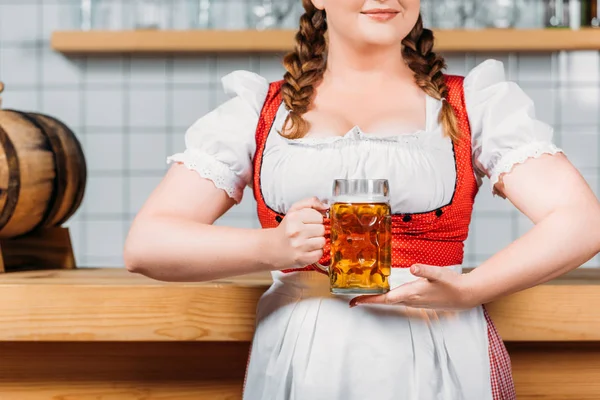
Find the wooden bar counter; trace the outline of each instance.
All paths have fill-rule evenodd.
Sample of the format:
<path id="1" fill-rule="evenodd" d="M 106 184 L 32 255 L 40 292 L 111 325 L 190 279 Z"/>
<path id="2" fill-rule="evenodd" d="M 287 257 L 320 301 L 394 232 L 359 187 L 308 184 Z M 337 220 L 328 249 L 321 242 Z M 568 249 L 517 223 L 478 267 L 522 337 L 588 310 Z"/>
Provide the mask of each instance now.
<path id="1" fill-rule="evenodd" d="M 252 275 L 200 284 L 168 283 L 159 282 L 118 269 L 81 269 L 66 271 L 48 271 L 16 273 L 0 275 L 0 400 L 118 400 L 122 399 L 201 400 L 229 400 L 240 399 L 250 340 L 253 334 L 256 302 L 271 282 L 268 274 Z M 600 399 L 600 270 L 579 270 L 547 284 L 512 296 L 487 306 L 511 354 L 518 399 Z"/>

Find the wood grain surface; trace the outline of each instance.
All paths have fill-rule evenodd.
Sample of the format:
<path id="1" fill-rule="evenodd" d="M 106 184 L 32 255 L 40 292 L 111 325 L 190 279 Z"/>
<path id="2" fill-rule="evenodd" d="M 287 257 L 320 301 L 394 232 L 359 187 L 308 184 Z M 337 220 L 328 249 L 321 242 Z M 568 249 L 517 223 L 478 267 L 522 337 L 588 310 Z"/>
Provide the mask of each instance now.
<path id="1" fill-rule="evenodd" d="M 67 54 L 106 54 L 129 53 L 187 53 L 224 52 L 228 53 L 245 52 L 285 52 L 292 49 L 296 32 L 292 30 L 236 30 L 226 31 L 212 30 L 170 31 L 141 30 L 128 31 L 58 31 L 53 33 L 50 44 L 54 50 Z M 498 51 L 521 52 L 575 50 L 600 50 L 600 30 L 584 28 L 580 30 L 558 29 L 533 29 L 529 30 L 515 29 L 449 30 L 441 30 L 435 31 L 436 44 L 435 49 L 440 52 L 489 52 Z"/>
<path id="2" fill-rule="evenodd" d="M 229 400 L 240 399 L 248 352 L 248 343 L 73 343 L 0 343 L 0 399 L 5 400 L 159 400 Z"/>
<path id="3" fill-rule="evenodd" d="M 39 230 L 16 238 L 6 239 L 0 239 L 0 256 L 4 269 L 2 272 L 6 272 L 26 270 L 31 267 L 38 269 L 40 264 L 46 269 L 72 269 L 76 267 L 69 229 L 60 227 L 53 227 Z"/>
<path id="4" fill-rule="evenodd" d="M 268 274 L 257 274 L 206 283 L 162 283 L 118 269 L 83 269 L 66 271 L 41 271 L 5 274 L 0 277 L 0 400 L 239 400 L 241 396 L 250 340 L 253 332 L 256 301 L 271 282 Z M 545 285 L 518 294 L 487 306 L 506 342 L 512 361 L 518 400 L 600 400 L 600 350 L 599 323 L 600 271 L 580 270 Z"/>
<path id="5" fill-rule="evenodd" d="M 268 274 L 258 274 L 204 283 L 163 283 L 132 274 L 123 269 L 81 269 L 66 271 L 40 271 L 0 275 L 0 341 L 250 341 L 254 331 L 256 302 L 272 282 Z M 600 271 L 578 271 L 550 284 L 540 286 L 487 305 L 504 341 L 600 341 Z"/>
<path id="6" fill-rule="evenodd" d="M 522 400 L 600 400 L 600 343 L 580 343 L 574 344 L 555 342 L 542 344 L 522 343 L 512 343 L 507 346 L 512 359 L 513 375 L 517 392 L 517 399 Z"/>
<path id="7" fill-rule="evenodd" d="M 119 343 L 84 343 L 74 342 L 52 343 L 21 342 L 17 343 L 0 343 L 0 399 L 37 400 L 193 400 L 239 400 L 241 396 L 249 344 L 240 342 L 213 343 L 207 342 Z M 575 344 L 554 342 L 550 343 L 508 343 L 513 365 L 513 374 L 519 400 L 597 400 L 600 395 L 600 344 L 581 343 Z"/>

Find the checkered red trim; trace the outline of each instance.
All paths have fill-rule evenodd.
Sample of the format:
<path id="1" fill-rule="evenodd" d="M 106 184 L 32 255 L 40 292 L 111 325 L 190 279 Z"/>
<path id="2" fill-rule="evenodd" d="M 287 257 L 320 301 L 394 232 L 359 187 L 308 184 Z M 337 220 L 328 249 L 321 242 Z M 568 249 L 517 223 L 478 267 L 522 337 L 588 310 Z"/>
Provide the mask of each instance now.
<path id="1" fill-rule="evenodd" d="M 488 337 L 489 345 L 488 349 L 490 362 L 490 371 L 492 392 L 494 400 L 516 400 L 516 394 L 512 375 L 512 371 L 510 357 L 506 348 L 501 338 L 498 333 L 494 324 L 484 307 L 484 313 L 488 328 Z"/>

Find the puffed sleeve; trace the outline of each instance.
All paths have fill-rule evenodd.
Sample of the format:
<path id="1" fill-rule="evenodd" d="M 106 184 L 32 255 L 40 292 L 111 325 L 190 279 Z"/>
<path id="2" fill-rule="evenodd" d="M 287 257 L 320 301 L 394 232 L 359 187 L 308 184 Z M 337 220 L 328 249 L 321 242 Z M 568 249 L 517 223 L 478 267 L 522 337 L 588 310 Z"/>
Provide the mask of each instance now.
<path id="1" fill-rule="evenodd" d="M 536 118 L 534 102 L 517 84 L 506 80 L 503 62 L 494 60 L 487 60 L 477 66 L 466 76 L 464 81 L 465 101 L 471 127 L 474 166 L 479 176 L 489 176 L 493 190 L 497 193 L 495 186 L 504 174 L 510 172 L 515 164 L 524 163 L 527 159 L 538 157 L 544 154 L 554 154 L 562 151 L 553 142 L 553 128 Z"/>
<path id="2" fill-rule="evenodd" d="M 181 162 L 188 168 L 197 172 L 203 177 L 212 181 L 216 187 L 223 190 L 238 203 L 241 201 L 245 186 L 252 184 L 252 161 L 255 150 L 255 133 L 260 113 L 268 91 L 269 85 L 267 80 L 256 74 L 246 71 L 236 71 L 229 74 L 222 79 L 224 89 L 232 98 L 200 118 L 185 132 L 185 151 L 168 157 L 167 163 Z"/>

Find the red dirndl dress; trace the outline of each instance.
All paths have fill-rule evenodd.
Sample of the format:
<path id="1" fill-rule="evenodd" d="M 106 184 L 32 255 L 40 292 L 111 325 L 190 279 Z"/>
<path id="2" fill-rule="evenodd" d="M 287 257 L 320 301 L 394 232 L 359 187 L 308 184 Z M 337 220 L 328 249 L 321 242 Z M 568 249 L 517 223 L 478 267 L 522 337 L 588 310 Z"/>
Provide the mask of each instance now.
<path id="1" fill-rule="evenodd" d="M 464 242 L 467 238 L 475 196 L 478 189 L 472 161 L 470 127 L 464 100 L 463 78 L 456 76 L 446 76 L 446 82 L 449 89 L 448 101 L 456 113 L 461 134 L 460 139 L 453 145 L 456 169 L 456 179 L 454 195 L 450 203 L 431 212 L 412 214 L 395 214 L 392 218 L 392 268 L 404 269 L 418 263 L 443 267 L 462 264 L 464 253 Z M 257 203 L 259 220 L 263 228 L 274 228 L 280 223 L 284 215 L 274 211 L 265 203 L 261 189 L 261 170 L 263 154 L 268 136 L 272 129 L 277 112 L 281 104 L 280 89 L 283 81 L 271 83 L 260 117 L 256 132 L 256 150 L 254 161 L 253 191 Z M 512 377 L 510 359 L 505 347 L 487 312 L 483 309 L 487 326 L 489 366 L 489 382 L 494 400 L 510 400 L 516 398 Z M 288 274 L 321 274 L 321 270 L 315 266 L 309 265 L 303 268 L 283 271 Z M 329 220 L 325 220 L 327 244 L 320 263 L 326 265 L 330 263 L 329 246 Z M 248 386 L 248 379 L 256 379 L 247 375 L 245 386 Z"/>

